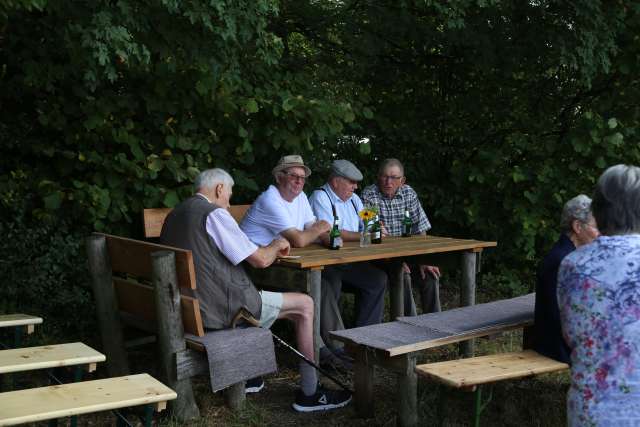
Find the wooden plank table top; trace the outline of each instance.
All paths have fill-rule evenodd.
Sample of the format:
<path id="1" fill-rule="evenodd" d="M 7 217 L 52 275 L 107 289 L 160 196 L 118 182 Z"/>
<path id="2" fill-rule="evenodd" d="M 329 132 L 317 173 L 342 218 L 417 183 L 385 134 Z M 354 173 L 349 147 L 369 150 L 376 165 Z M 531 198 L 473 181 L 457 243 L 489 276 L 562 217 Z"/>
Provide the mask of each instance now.
<path id="1" fill-rule="evenodd" d="M 532 350 L 527 350 L 520 352 L 506 353 L 449 361 L 420 365 L 416 367 L 416 372 L 420 375 L 453 387 L 458 388 L 490 383 L 514 378 L 518 378 L 568 369 L 570 365 L 543 356 Z"/>
<path id="2" fill-rule="evenodd" d="M 27 325 L 32 325 L 44 323 L 42 318 L 25 314 L 8 314 L 6 315 L 0 315 L 0 327 L 7 327 Z"/>
<path id="3" fill-rule="evenodd" d="M 89 371 L 95 370 L 95 364 L 106 360 L 105 355 L 80 342 L 71 343 L 12 349 L 0 351 L 0 374 L 58 367 L 65 366 L 72 366 L 85 364 L 89 365 Z"/>
<path id="4" fill-rule="evenodd" d="M 496 241 L 481 241 L 469 239 L 461 239 L 433 236 L 412 236 L 410 237 L 386 237 L 381 244 L 372 244 L 367 247 L 360 247 L 358 242 L 346 242 L 340 250 L 331 250 L 316 244 L 301 248 L 292 248 L 290 254 L 300 258 L 292 258 L 278 259 L 277 264 L 294 268 L 303 269 L 317 268 L 326 266 L 373 260 L 420 255 L 460 251 L 480 251 L 484 248 L 498 246 Z"/>
<path id="5" fill-rule="evenodd" d="M 20 424 L 114 409 L 154 403 L 158 403 L 158 410 L 164 409 L 165 401 L 177 398 L 177 393 L 147 374 L 140 374 L 129 376 L 66 384 L 0 393 L 0 426 Z"/>

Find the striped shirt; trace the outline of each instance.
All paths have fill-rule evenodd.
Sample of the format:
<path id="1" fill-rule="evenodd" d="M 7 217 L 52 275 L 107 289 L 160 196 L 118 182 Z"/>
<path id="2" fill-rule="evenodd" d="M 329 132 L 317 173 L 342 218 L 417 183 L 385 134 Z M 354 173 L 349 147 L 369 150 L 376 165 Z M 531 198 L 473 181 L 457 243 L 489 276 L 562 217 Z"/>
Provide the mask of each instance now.
<path id="1" fill-rule="evenodd" d="M 402 185 L 392 199 L 381 193 L 376 183 L 365 188 L 362 192 L 361 198 L 366 206 L 377 206 L 379 210 L 380 219 L 383 223 L 388 233 L 393 236 L 402 236 L 402 224 L 405 210 L 408 208 L 412 222 L 412 234 L 421 234 L 431 229 L 431 225 L 421 205 L 418 197 L 415 191 L 408 185 Z"/>

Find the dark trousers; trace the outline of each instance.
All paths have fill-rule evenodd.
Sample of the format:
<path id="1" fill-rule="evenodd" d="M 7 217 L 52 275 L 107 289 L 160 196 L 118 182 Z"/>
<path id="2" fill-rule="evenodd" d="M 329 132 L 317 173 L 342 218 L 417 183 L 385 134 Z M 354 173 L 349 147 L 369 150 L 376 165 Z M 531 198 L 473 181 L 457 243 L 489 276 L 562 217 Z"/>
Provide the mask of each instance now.
<path id="1" fill-rule="evenodd" d="M 424 279 L 421 276 L 417 265 L 411 265 L 411 274 L 406 273 L 403 275 L 404 287 L 404 316 L 413 316 L 417 315 L 416 304 L 413 296 L 412 285 L 415 286 L 420 296 L 422 307 L 422 313 L 440 312 L 441 308 L 439 294 L 439 280 L 427 273 Z"/>
<path id="2" fill-rule="evenodd" d="M 383 320 L 384 300 L 384 295 L 388 280 L 386 273 L 382 270 L 367 262 L 351 264 L 326 267 L 322 273 L 322 294 L 321 335 L 326 345 L 335 348 L 341 346 L 330 338 L 329 333 L 331 331 L 344 329 L 339 303 L 343 284 L 357 291 L 357 304 L 356 327 L 365 326 L 379 323 Z"/>

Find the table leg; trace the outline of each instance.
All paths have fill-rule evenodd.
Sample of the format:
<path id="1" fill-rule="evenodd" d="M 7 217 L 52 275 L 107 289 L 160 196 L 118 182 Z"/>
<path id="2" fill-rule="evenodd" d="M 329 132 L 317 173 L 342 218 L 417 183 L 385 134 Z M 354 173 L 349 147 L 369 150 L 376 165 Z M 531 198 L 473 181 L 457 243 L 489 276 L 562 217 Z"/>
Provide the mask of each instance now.
<path id="1" fill-rule="evenodd" d="M 391 317 L 390 321 L 394 321 L 398 316 L 404 316 L 404 274 L 402 268 L 402 263 L 394 263 L 392 267 L 392 273 L 390 276 L 390 311 Z"/>
<path id="2" fill-rule="evenodd" d="M 314 302 L 314 357 L 316 362 L 320 362 L 319 352 L 322 341 L 320 334 L 320 325 L 321 303 L 321 273 L 322 269 L 312 269 L 308 271 L 308 284 L 309 294 Z"/>
<path id="3" fill-rule="evenodd" d="M 417 375 L 415 371 L 416 363 L 416 358 L 414 354 L 407 354 L 402 357 L 402 371 L 397 374 L 398 388 L 399 393 L 398 396 L 398 425 L 402 427 L 412 427 L 418 425 L 417 406 Z"/>
<path id="4" fill-rule="evenodd" d="M 475 305 L 476 283 L 476 252 L 470 251 L 462 253 L 462 279 L 460 293 L 461 297 L 460 306 L 468 306 Z M 474 340 L 468 340 L 460 344 L 460 353 L 465 357 L 472 357 L 474 353 Z"/>

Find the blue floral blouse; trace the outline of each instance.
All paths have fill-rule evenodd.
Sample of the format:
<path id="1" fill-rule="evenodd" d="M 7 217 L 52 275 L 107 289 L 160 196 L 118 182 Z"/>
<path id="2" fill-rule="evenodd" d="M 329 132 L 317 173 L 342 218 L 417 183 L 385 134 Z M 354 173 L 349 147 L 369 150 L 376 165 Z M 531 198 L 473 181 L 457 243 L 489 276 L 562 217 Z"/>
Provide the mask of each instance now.
<path id="1" fill-rule="evenodd" d="M 602 236 L 566 256 L 559 269 L 557 293 L 564 338 L 571 349 L 571 385 L 567 398 L 568 426 L 640 426 L 640 235 L 630 235 Z"/>

